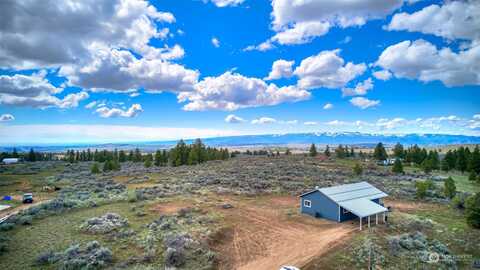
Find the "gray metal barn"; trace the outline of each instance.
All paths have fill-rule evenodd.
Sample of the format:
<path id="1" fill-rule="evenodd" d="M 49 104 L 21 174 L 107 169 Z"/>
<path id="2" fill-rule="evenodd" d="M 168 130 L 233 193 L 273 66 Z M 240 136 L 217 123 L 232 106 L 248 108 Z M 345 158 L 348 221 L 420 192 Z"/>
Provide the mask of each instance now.
<path id="1" fill-rule="evenodd" d="M 368 226 L 370 226 L 370 218 L 375 215 L 375 221 L 378 225 L 378 215 L 383 213 L 383 219 L 385 222 L 385 215 L 388 209 L 383 206 L 382 199 L 389 195 L 367 182 L 361 182 L 357 183 L 349 184 L 323 188 L 318 188 L 300 195 L 301 201 L 301 212 L 315 217 L 324 218 L 339 222 L 360 218 L 360 231 L 362 227 L 363 218 L 367 218 Z"/>

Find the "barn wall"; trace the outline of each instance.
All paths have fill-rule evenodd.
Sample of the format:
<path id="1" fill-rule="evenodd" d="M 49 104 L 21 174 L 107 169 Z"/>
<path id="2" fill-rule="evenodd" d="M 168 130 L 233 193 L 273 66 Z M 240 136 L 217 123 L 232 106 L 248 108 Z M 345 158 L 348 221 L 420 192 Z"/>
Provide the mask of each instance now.
<path id="1" fill-rule="evenodd" d="M 314 192 L 301 197 L 301 212 L 315 217 L 319 217 L 328 219 L 334 221 L 338 221 L 338 205 L 320 192 Z M 303 200 L 311 200 L 311 208 L 304 207 Z"/>
<path id="2" fill-rule="evenodd" d="M 343 209 L 344 210 L 341 206 L 340 213 L 340 220 L 341 222 L 355 219 L 355 218 L 359 218 L 356 215 L 350 212 L 346 213 L 343 213 Z"/>

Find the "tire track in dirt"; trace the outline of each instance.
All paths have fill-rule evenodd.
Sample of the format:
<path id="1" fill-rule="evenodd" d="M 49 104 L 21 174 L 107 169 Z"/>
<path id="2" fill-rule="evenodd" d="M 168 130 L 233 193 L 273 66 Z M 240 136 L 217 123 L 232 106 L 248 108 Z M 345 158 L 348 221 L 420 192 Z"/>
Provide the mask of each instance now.
<path id="1" fill-rule="evenodd" d="M 289 209 L 296 207 L 297 201 L 287 198 L 288 203 L 267 205 L 256 205 L 255 201 L 249 202 L 232 202 L 236 205 L 234 209 L 222 210 L 226 220 L 232 227 L 230 231 L 233 237 L 225 237 L 226 241 L 215 247 L 221 256 L 220 260 L 219 269 L 229 269 L 248 270 L 252 269 L 261 270 L 279 269 L 283 265 L 293 265 L 300 267 L 334 247 L 349 237 L 357 228 L 349 224 L 340 224 L 324 220 L 314 219 L 308 216 L 300 216 L 290 220 L 285 213 Z"/>

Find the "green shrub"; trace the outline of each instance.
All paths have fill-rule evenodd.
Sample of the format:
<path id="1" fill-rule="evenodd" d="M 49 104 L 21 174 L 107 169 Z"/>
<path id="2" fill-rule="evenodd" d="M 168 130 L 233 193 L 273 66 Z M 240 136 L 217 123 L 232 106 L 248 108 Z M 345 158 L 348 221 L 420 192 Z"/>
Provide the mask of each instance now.
<path id="1" fill-rule="evenodd" d="M 444 185 L 444 192 L 446 197 L 451 199 L 452 198 L 455 196 L 456 192 L 456 188 L 454 180 L 450 177 L 449 178 L 445 180 Z"/>
<path id="2" fill-rule="evenodd" d="M 476 175 L 475 171 L 471 171 L 469 175 L 469 180 L 474 182 L 475 181 L 477 180 L 477 173 Z"/>
<path id="3" fill-rule="evenodd" d="M 469 225 L 475 228 L 480 229 L 480 192 L 477 192 L 475 195 L 471 196 L 466 200 L 465 205 L 465 214 L 467 222 Z"/>
<path id="4" fill-rule="evenodd" d="M 100 173 L 100 171 L 98 163 L 95 162 L 92 166 L 91 168 L 91 172 L 92 174 L 96 174 Z"/>
<path id="5" fill-rule="evenodd" d="M 401 160 L 397 158 L 394 163 L 392 170 L 393 173 L 399 174 L 404 173 L 403 166 Z"/>
<path id="6" fill-rule="evenodd" d="M 0 225 L 0 231 L 8 231 L 14 228 L 14 224 L 12 223 L 3 223 L 1 224 Z"/>
<path id="7" fill-rule="evenodd" d="M 363 169 L 359 163 L 356 163 L 353 168 L 353 171 L 356 176 L 357 174 L 357 176 L 362 174 L 363 173 Z"/>
<path id="8" fill-rule="evenodd" d="M 429 189 L 429 183 L 426 181 L 422 182 L 417 182 L 415 183 L 416 189 L 416 197 L 420 199 L 421 199 L 425 198 L 427 194 L 427 190 Z"/>
<path id="9" fill-rule="evenodd" d="M 31 215 L 24 215 L 19 218 L 18 223 L 22 225 L 31 225 L 32 223 L 32 219 L 33 219 Z"/>

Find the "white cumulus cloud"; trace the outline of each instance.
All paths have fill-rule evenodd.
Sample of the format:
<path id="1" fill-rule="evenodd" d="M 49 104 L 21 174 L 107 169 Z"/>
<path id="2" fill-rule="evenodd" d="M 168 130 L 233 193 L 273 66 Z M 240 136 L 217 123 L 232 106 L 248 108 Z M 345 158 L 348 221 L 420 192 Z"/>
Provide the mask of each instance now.
<path id="1" fill-rule="evenodd" d="M 233 6 L 237 6 L 243 3 L 246 0 L 209 0 L 218 7 L 222 8 L 223 7 Z M 208 0 L 204 0 L 204 2 L 208 2 Z"/>
<path id="2" fill-rule="evenodd" d="M 284 45 L 300 44 L 307 43 L 317 37 L 325 35 L 333 27 L 338 27 L 345 28 L 353 26 L 362 26 L 369 20 L 383 18 L 402 6 L 405 0 L 386 0 L 382 1 L 374 0 L 352 1 L 318 0 L 299 1 L 285 0 L 274 0 L 272 3 L 272 26 L 276 34 L 261 44 L 270 44 L 269 46 L 263 46 L 264 50 L 273 48 L 272 42 Z M 260 49 L 260 46 L 250 46 L 249 49 Z"/>
<path id="3" fill-rule="evenodd" d="M 11 121 L 15 120 L 15 117 L 11 114 L 4 114 L 0 115 L 0 122 L 4 122 Z"/>
<path id="4" fill-rule="evenodd" d="M 254 124 L 269 124 L 276 123 L 277 121 L 276 119 L 268 117 L 260 117 L 260 118 L 252 120 L 251 123 Z"/>
<path id="5" fill-rule="evenodd" d="M 104 106 L 99 108 L 95 111 L 99 116 L 103 118 L 122 117 L 130 118 L 138 116 L 139 114 L 143 112 L 142 106 L 139 104 L 133 104 L 128 110 L 124 110 L 117 108 L 109 108 Z"/>
<path id="6" fill-rule="evenodd" d="M 405 30 L 411 32 L 420 32 L 426 34 L 430 34 L 452 40 L 457 39 L 476 40 L 480 40 L 480 1 L 474 0 L 468 1 L 447 1 L 442 5 L 433 4 L 411 14 L 403 12 L 394 15 L 390 23 L 386 28 L 389 30 Z"/>
<path id="7" fill-rule="evenodd" d="M 219 38 L 213 37 L 211 40 L 212 45 L 217 48 L 221 47 L 220 46 L 220 41 L 217 39 Z"/>
<path id="8" fill-rule="evenodd" d="M 345 63 L 344 59 L 339 56 L 340 51 L 338 48 L 337 50 L 323 51 L 316 55 L 307 58 L 301 61 L 300 65 L 295 69 L 294 74 L 299 78 L 298 85 L 303 88 L 309 89 L 320 88 L 337 88 L 344 87 L 349 82 L 358 76 L 364 73 L 366 69 L 365 63 L 355 64 L 351 62 Z"/>
<path id="9" fill-rule="evenodd" d="M 283 78 L 288 78 L 292 77 L 293 73 L 292 66 L 294 65 L 294 61 L 289 61 L 281 59 L 276 61 L 272 64 L 272 69 L 268 76 L 264 79 L 267 80 L 275 80 Z"/>
<path id="10" fill-rule="evenodd" d="M 380 101 L 376 100 L 372 100 L 362 97 L 354 97 L 356 98 L 352 98 L 350 101 L 351 104 L 362 109 L 367 109 L 367 108 L 376 106 L 380 104 Z"/>
<path id="11" fill-rule="evenodd" d="M 329 103 L 326 103 L 323 107 L 324 110 L 328 110 L 333 108 L 334 107 L 333 104 Z"/>
<path id="12" fill-rule="evenodd" d="M 232 114 L 229 115 L 225 118 L 225 122 L 230 123 L 234 123 L 234 124 L 238 123 L 242 123 L 246 121 L 246 120 L 242 118 Z"/>
<path id="13" fill-rule="evenodd" d="M 196 91 L 179 93 L 178 98 L 180 102 L 188 102 L 183 108 L 188 111 L 217 110 L 234 110 L 242 108 L 275 105 L 286 102 L 294 102 L 308 99 L 311 96 L 309 92 L 295 86 L 289 86 L 279 87 L 274 84 L 266 84 L 263 80 L 256 78 L 251 78 L 229 71 L 217 77 L 207 77 L 194 86 Z"/>
<path id="14" fill-rule="evenodd" d="M 388 47 L 381 54 L 375 65 L 390 71 L 397 77 L 401 78 L 416 79 L 424 82 L 441 81 L 448 87 L 468 85 L 480 85 L 480 43 L 474 46 L 464 50 L 462 50 L 457 53 L 448 48 L 437 49 L 436 46 L 425 40 L 417 40 L 415 41 L 404 41 Z"/>
<path id="15" fill-rule="evenodd" d="M 369 78 L 364 81 L 359 83 L 353 88 L 342 88 L 342 96 L 349 96 L 366 95 L 369 90 L 373 89 L 373 83 L 371 78 Z"/>

